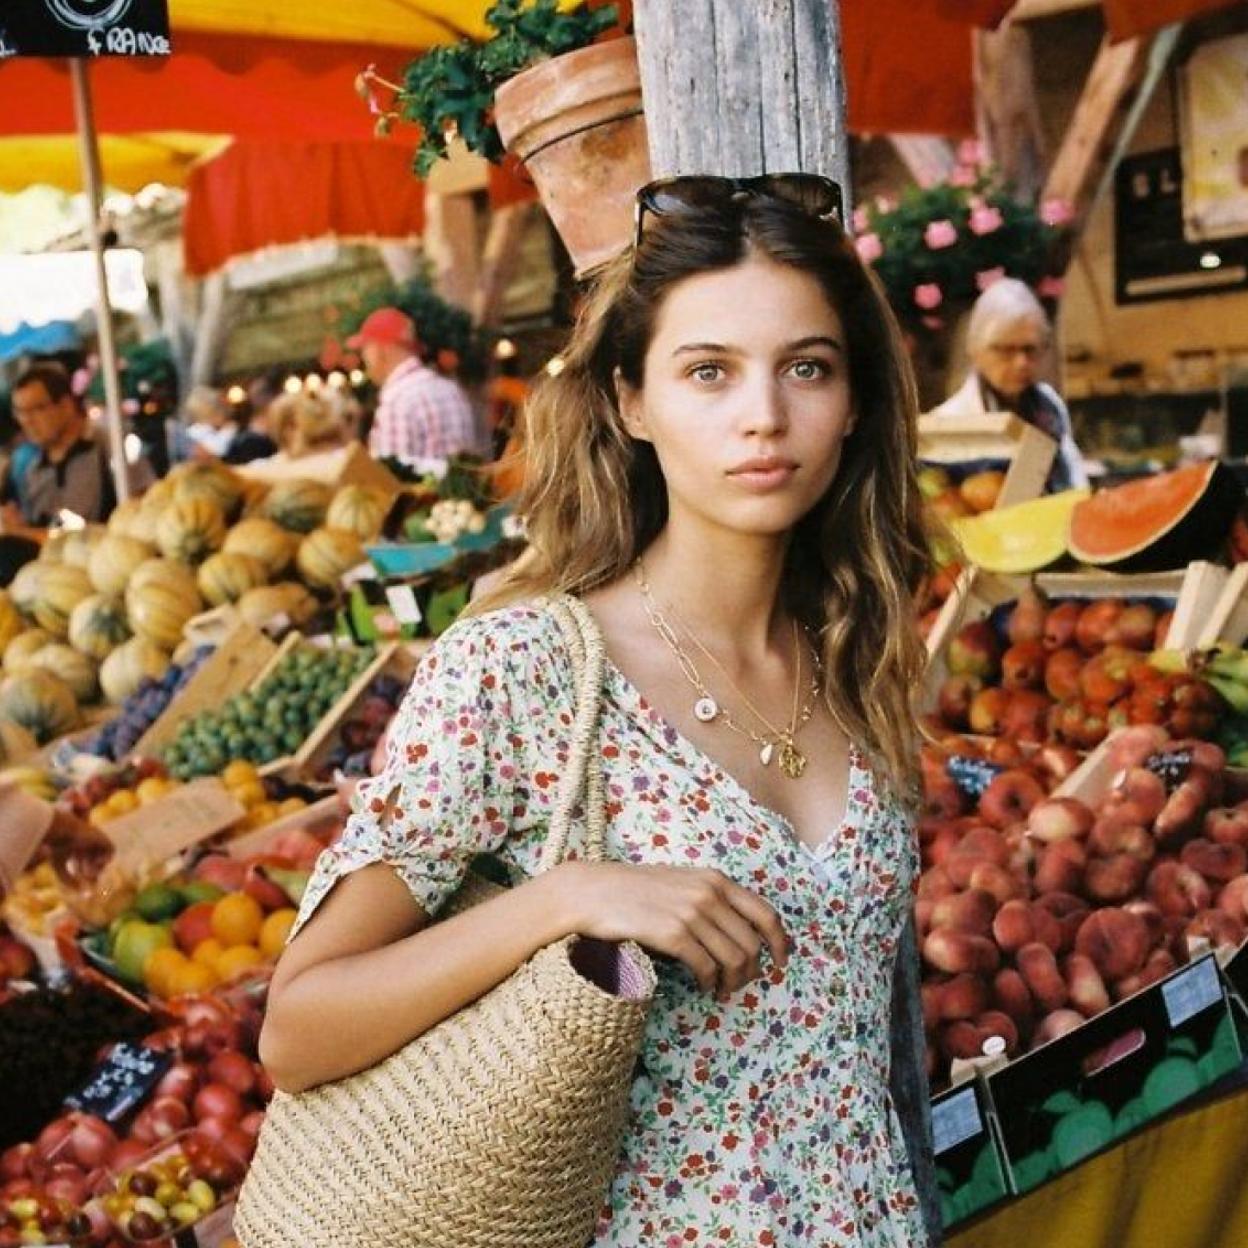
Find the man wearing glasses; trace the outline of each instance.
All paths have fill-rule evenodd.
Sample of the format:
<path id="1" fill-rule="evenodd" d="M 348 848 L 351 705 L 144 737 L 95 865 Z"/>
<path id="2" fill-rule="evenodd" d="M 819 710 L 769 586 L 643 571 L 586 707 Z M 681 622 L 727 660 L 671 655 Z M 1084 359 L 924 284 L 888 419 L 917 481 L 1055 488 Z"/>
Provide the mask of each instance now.
<path id="1" fill-rule="evenodd" d="M 24 472 L 20 492 L 10 467 L 0 491 L 5 531 L 41 539 L 45 530 L 66 510 L 92 523 L 106 520 L 117 503 L 108 449 L 104 441 L 93 436 L 66 369 L 56 362 L 38 362 L 19 375 L 12 388 L 12 411 L 26 439 L 40 451 Z M 136 487 L 150 482 L 150 471 L 145 462 L 136 466 Z"/>
<path id="2" fill-rule="evenodd" d="M 1087 486 L 1088 480 L 1082 457 L 1074 440 L 1068 411 L 1057 391 L 1040 380 L 1040 366 L 1051 336 L 1048 321 L 1040 302 L 1023 282 L 1002 278 L 977 299 L 968 323 L 967 345 L 971 368 L 964 386 L 931 413 L 935 416 L 966 416 L 1008 410 L 1052 437 L 1059 447 L 1046 487 L 1048 493 Z"/>

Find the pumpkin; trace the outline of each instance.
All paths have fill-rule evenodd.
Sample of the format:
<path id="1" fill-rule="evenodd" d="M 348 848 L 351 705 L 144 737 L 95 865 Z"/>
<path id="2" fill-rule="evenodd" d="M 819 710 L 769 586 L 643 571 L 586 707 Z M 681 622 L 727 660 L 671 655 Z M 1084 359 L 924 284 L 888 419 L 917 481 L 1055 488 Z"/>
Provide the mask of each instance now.
<path id="1" fill-rule="evenodd" d="M 119 504 L 110 517 L 107 526 L 110 533 L 131 537 L 149 544 L 156 544 L 156 532 L 157 512 L 144 508 L 142 500 L 133 498 Z"/>
<path id="2" fill-rule="evenodd" d="M 332 499 L 326 514 L 325 527 L 338 529 L 353 533 L 363 541 L 374 541 L 379 535 L 389 509 L 389 500 L 380 492 L 358 485 L 346 485 L 339 489 Z"/>
<path id="3" fill-rule="evenodd" d="M 39 591 L 34 604 L 34 617 L 38 626 L 62 638 L 67 636 L 70 615 L 77 604 L 94 593 L 94 588 L 87 572 L 80 568 L 65 564 L 49 564 L 42 570 L 39 581 Z"/>
<path id="4" fill-rule="evenodd" d="M 1151 571 L 1183 568 L 1195 560 L 1217 556 L 1244 501 L 1244 491 L 1233 471 L 1215 459 L 1103 489 L 1076 505 L 1070 517 L 1069 552 L 1080 562 L 1115 571 Z"/>
<path id="5" fill-rule="evenodd" d="M 33 656 L 40 648 L 53 643 L 56 639 L 53 635 L 40 628 L 32 628 L 16 636 L 6 645 L 3 655 L 3 667 L 5 672 L 11 674 L 19 671 L 29 665 Z"/>
<path id="6" fill-rule="evenodd" d="M 224 552 L 245 554 L 260 560 L 266 567 L 270 577 L 280 575 L 290 564 L 294 557 L 297 539 L 288 531 L 273 521 L 262 517 L 251 517 L 239 521 L 227 534 L 223 547 Z"/>
<path id="7" fill-rule="evenodd" d="M 106 526 L 97 523 L 83 528 L 68 531 L 64 539 L 61 562 L 74 566 L 89 570 L 89 562 L 91 555 L 108 533 Z"/>
<path id="8" fill-rule="evenodd" d="M 35 560 L 21 566 L 8 586 L 9 597 L 23 617 L 30 621 L 34 619 L 34 605 L 39 595 L 43 572 L 51 565 Z"/>
<path id="9" fill-rule="evenodd" d="M 38 560 L 47 564 L 64 562 L 64 548 L 68 530 L 60 529 L 50 529 L 47 534 L 37 556 Z"/>
<path id="10" fill-rule="evenodd" d="M 194 601 L 197 610 L 202 606 L 194 570 L 186 565 L 171 559 L 158 557 L 147 560 L 136 570 L 127 587 L 127 592 L 140 586 L 154 583 L 167 587 Z"/>
<path id="11" fill-rule="evenodd" d="M 97 591 L 104 594 L 121 594 L 140 565 L 155 554 L 153 547 L 133 537 L 110 532 L 97 546 L 91 555 L 87 570 L 92 584 Z"/>
<path id="12" fill-rule="evenodd" d="M 284 582 L 250 590 L 241 596 L 236 605 L 242 619 L 253 628 L 261 629 L 276 617 L 285 616 L 295 627 L 304 624 L 315 614 L 319 607 L 317 601 L 305 587 L 295 582 Z"/>
<path id="13" fill-rule="evenodd" d="M 329 487 L 305 478 L 274 484 L 262 506 L 262 514 L 290 531 L 307 534 L 322 524 L 334 492 Z"/>
<path id="14" fill-rule="evenodd" d="M 149 582 L 138 586 L 131 585 L 126 592 L 126 610 L 134 634 L 169 652 L 177 646 L 186 623 L 200 610 L 198 595 L 188 596 L 169 586 Z"/>
<path id="15" fill-rule="evenodd" d="M 205 601 L 213 607 L 235 601 L 249 590 L 264 585 L 268 578 L 268 570 L 265 564 L 251 555 L 235 552 L 221 552 L 211 556 L 200 566 L 197 577 L 198 586 Z"/>
<path id="16" fill-rule="evenodd" d="M 343 574 L 366 559 L 360 539 L 353 533 L 331 528 L 319 528 L 307 536 L 300 545 L 295 559 L 300 575 L 310 585 L 328 588 L 336 587 Z"/>
<path id="17" fill-rule="evenodd" d="M 175 490 L 175 482 L 170 475 L 156 482 L 145 491 L 140 500 L 142 510 L 152 516 L 158 516 L 163 509 L 173 501 Z"/>
<path id="18" fill-rule="evenodd" d="M 240 477 L 242 493 L 242 516 L 249 517 L 260 515 L 271 488 L 267 482 L 247 477 Z"/>
<path id="19" fill-rule="evenodd" d="M 197 564 L 222 546 L 226 532 L 224 514 L 216 503 L 206 498 L 176 499 L 161 512 L 156 524 L 156 539 L 161 551 L 167 558 L 175 559 L 187 564 Z"/>
<path id="20" fill-rule="evenodd" d="M 70 686 L 50 672 L 37 668 L 29 668 L 5 678 L 0 685 L 0 718 L 12 720 L 28 730 L 40 745 L 71 730 L 79 720 L 78 705 Z"/>
<path id="21" fill-rule="evenodd" d="M 31 733 L 21 725 L 9 720 L 0 719 L 0 761 L 6 764 L 22 759 L 37 750 L 37 743 Z M 58 795 L 58 791 L 45 776 L 37 791 L 31 794 L 53 803 Z M 0 784 L 15 783 L 20 787 L 25 787 L 20 782 L 20 777 L 15 768 L 0 775 Z M 27 791 L 35 787 L 31 785 Z"/>
<path id="22" fill-rule="evenodd" d="M 67 644 L 54 643 L 41 648 L 32 656 L 31 667 L 47 670 L 65 682 L 71 689 L 77 702 L 81 705 L 97 700 L 99 692 L 97 662 Z"/>
<path id="23" fill-rule="evenodd" d="M 174 502 L 192 499 L 207 499 L 215 503 L 226 518 L 237 514 L 243 499 L 243 490 L 240 480 L 234 472 L 224 465 L 215 463 L 189 463 L 180 465 L 171 472 L 168 479 L 173 483 L 172 498 Z"/>
<path id="24" fill-rule="evenodd" d="M 24 631 L 26 625 L 9 595 L 0 589 L 0 654 L 12 639 Z"/>
<path id="25" fill-rule="evenodd" d="M 132 694 L 146 677 L 160 681 L 170 665 L 170 658 L 164 650 L 142 637 L 135 637 L 116 648 L 104 661 L 99 672 L 100 683 L 105 699 L 112 704 L 119 704 Z"/>
<path id="26" fill-rule="evenodd" d="M 98 594 L 85 599 L 76 606 L 71 614 L 68 635 L 70 645 L 83 654 L 101 661 L 114 649 L 132 635 L 123 602 L 119 596 Z"/>

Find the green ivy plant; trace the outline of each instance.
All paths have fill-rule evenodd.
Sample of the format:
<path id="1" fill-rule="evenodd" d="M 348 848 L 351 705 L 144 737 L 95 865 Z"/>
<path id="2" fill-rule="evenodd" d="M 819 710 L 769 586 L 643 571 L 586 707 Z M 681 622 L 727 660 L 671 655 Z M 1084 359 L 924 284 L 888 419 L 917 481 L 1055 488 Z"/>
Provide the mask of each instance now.
<path id="1" fill-rule="evenodd" d="M 495 163 L 501 160 L 505 150 L 493 120 L 494 92 L 499 85 L 540 62 L 587 46 L 618 21 L 614 4 L 589 10 L 584 4 L 562 11 L 554 0 L 498 0 L 485 14 L 494 36 L 483 42 L 464 39 L 456 44 L 431 49 L 408 65 L 402 86 L 385 82 L 370 70 L 361 75 L 358 88 L 379 115 L 378 127 L 384 134 L 398 118 L 418 125 L 422 133 L 414 164 L 417 175 L 425 179 L 437 162 L 447 156 L 449 138 L 457 137 L 472 151 Z M 387 107 L 378 102 L 377 88 L 389 90 L 394 96 Z"/>

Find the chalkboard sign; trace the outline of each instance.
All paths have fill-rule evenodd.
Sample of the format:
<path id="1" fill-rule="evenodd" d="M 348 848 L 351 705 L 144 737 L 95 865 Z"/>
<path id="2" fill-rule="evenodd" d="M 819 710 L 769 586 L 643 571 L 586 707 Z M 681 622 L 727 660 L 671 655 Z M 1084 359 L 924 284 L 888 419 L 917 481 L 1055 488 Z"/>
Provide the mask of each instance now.
<path id="1" fill-rule="evenodd" d="M 171 54 L 167 0 L 5 0 L 0 7 L 0 59 L 15 56 L 66 57 L 123 56 L 163 56 Z"/>
<path id="2" fill-rule="evenodd" d="M 80 1091 L 66 1098 L 65 1105 L 69 1108 L 95 1115 L 110 1123 L 120 1121 L 144 1101 L 172 1064 L 173 1056 L 170 1052 L 151 1049 L 138 1044 L 122 1042 L 116 1045 Z"/>

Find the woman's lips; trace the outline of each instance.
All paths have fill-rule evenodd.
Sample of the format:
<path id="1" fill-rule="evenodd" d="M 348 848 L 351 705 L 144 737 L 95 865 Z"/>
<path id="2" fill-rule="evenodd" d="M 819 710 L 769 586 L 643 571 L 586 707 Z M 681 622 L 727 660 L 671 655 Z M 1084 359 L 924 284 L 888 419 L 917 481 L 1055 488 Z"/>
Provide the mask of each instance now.
<path id="1" fill-rule="evenodd" d="M 728 475 L 734 481 L 753 491 L 765 492 L 782 487 L 790 481 L 798 466 L 791 460 L 775 457 L 750 460 L 738 465 L 729 471 Z"/>

